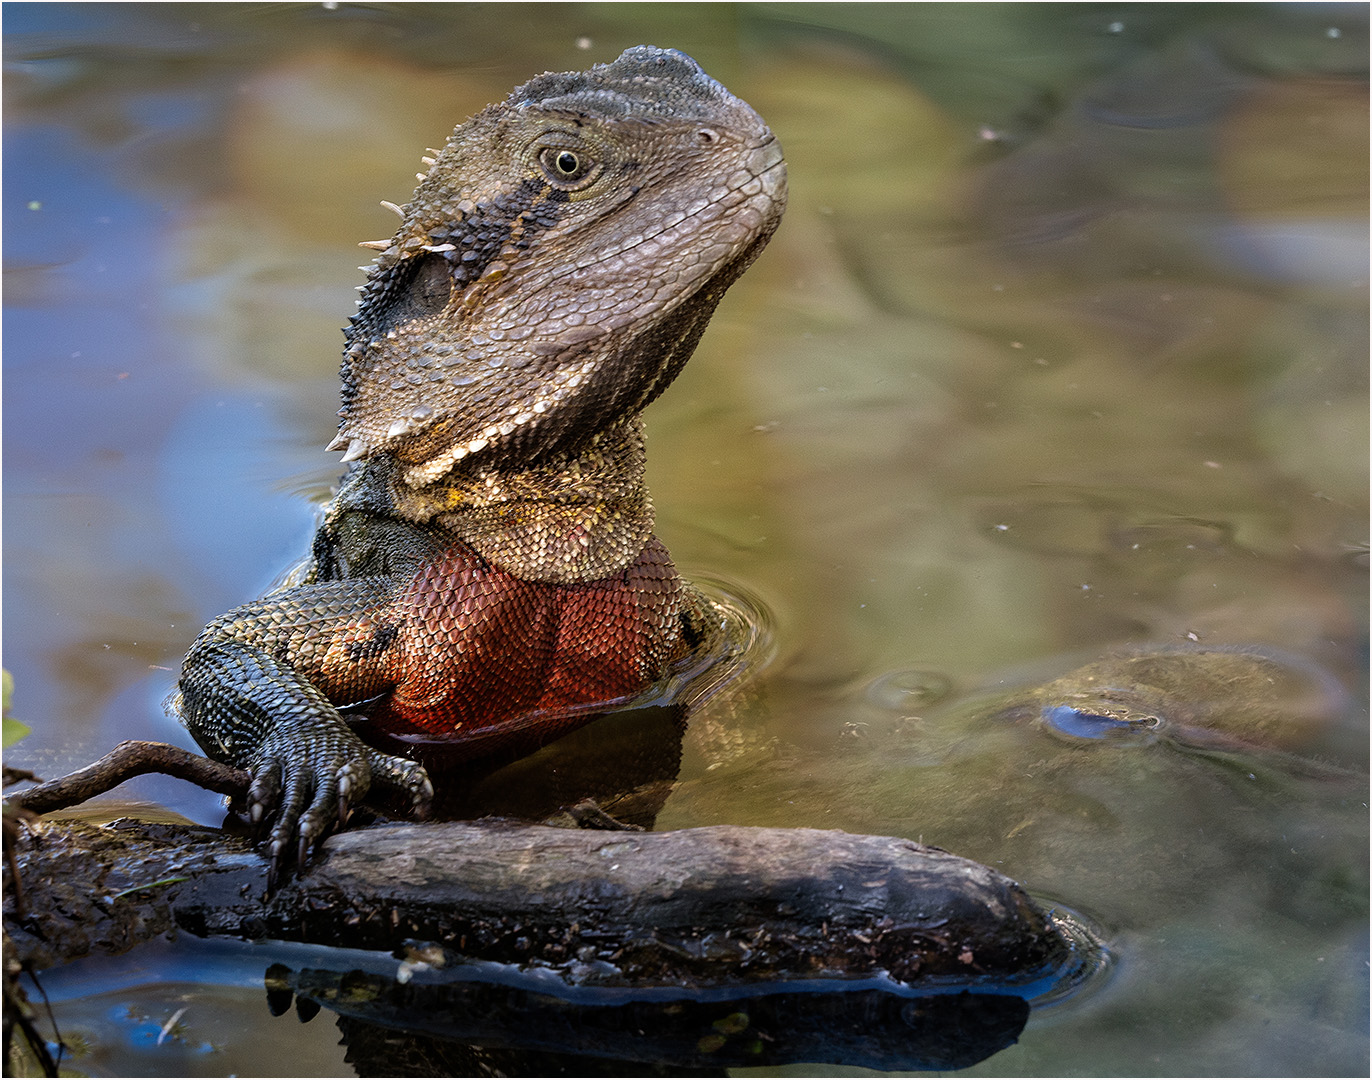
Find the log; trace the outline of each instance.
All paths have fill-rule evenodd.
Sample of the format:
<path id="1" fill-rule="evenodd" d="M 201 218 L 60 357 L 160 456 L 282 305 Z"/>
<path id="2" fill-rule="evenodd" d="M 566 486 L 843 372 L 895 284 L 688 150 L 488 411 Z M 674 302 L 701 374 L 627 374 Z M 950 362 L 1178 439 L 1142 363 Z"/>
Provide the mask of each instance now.
<path id="1" fill-rule="evenodd" d="M 119 953 L 167 932 L 324 945 L 303 968 L 273 961 L 263 979 L 268 1007 L 278 1014 L 294 1004 L 302 1021 L 333 1011 L 360 1075 L 639 1075 L 669 1067 L 678 1075 L 739 1067 L 822 1061 L 889 1070 L 946 1070 L 966 1067 L 1015 1042 L 1029 1014 L 1029 999 L 1080 979 L 1090 947 L 1073 926 L 1041 910 L 1013 881 L 977 863 L 902 839 L 809 830 L 719 826 L 662 833 L 583 831 L 505 821 L 373 825 L 333 836 L 301 875 L 268 896 L 266 862 L 245 838 L 190 825 L 42 819 L 22 827 L 13 845 L 30 902 L 20 914 L 6 892 L 6 952 L 33 972 L 94 952 Z"/>
<path id="2" fill-rule="evenodd" d="M 243 838 L 200 827 L 120 821 L 104 826 L 44 819 L 17 840 L 18 863 L 29 899 L 27 916 L 17 918 L 7 894 L 4 921 L 22 960 L 40 970 L 94 951 L 117 953 L 175 928 L 197 935 L 279 940 L 394 952 L 416 941 L 438 943 L 448 961 L 491 961 L 547 970 L 570 985 L 711 987 L 802 979 L 888 977 L 910 986 L 962 983 L 1030 984 L 1068 962 L 1073 947 L 1058 926 L 1012 880 L 974 862 L 903 839 L 828 831 L 722 826 L 657 833 L 596 832 L 496 821 L 377 825 L 332 836 L 305 871 L 268 897 L 266 863 Z"/>

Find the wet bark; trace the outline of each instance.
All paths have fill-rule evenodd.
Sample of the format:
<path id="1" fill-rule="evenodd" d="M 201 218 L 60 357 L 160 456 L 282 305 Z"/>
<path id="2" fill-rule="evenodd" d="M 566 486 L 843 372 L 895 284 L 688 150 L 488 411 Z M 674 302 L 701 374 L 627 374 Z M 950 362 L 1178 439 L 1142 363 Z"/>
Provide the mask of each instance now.
<path id="1" fill-rule="evenodd" d="M 862 977 L 885 973 L 912 985 L 962 981 L 1028 982 L 1065 963 L 1072 948 L 1050 918 L 1012 881 L 977 863 L 902 839 L 810 830 L 716 827 L 657 833 L 605 833 L 494 821 L 371 826 L 332 837 L 305 873 L 267 897 L 265 862 L 244 839 L 206 828 L 122 821 L 106 826 L 45 819 L 17 839 L 18 864 L 29 896 L 29 914 L 17 917 L 7 894 L 4 924 L 22 961 L 41 969 L 96 951 L 117 953 L 167 931 L 401 951 L 416 941 L 439 943 L 440 963 L 466 958 L 548 968 L 573 985 L 706 987 L 816 977 Z"/>

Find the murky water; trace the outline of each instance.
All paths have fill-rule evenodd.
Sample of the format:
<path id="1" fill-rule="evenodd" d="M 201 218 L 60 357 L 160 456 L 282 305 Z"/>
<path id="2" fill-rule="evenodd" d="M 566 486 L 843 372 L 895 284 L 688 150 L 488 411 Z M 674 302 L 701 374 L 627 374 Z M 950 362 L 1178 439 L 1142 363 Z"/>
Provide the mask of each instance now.
<path id="1" fill-rule="evenodd" d="M 388 234 L 424 147 L 535 71 L 581 67 L 642 41 L 682 48 L 767 117 L 789 155 L 792 203 L 777 239 L 724 303 L 694 361 L 650 414 L 650 477 L 662 535 L 681 568 L 760 602 L 770 643 L 745 689 L 713 700 L 688 734 L 680 779 L 657 818 L 661 828 L 720 822 L 816 826 L 913 836 L 993 865 L 1102 927 L 1115 963 L 1089 990 L 1035 1010 L 1017 1044 L 971 1070 L 985 1074 L 1364 1074 L 1368 1068 L 1367 797 L 1368 14 L 1362 5 L 249 6 L 5 5 L 4 665 L 15 675 L 14 713 L 35 728 L 11 759 L 50 775 L 132 737 L 190 742 L 159 708 L 184 649 L 203 621 L 259 592 L 302 552 L 339 465 L 320 450 L 333 434 L 338 354 L 364 240 Z M 188 988 L 186 966 L 128 958 L 118 979 L 65 986 L 58 1018 L 90 1049 L 74 1066 L 94 1074 L 277 1072 L 285 1054 L 300 1074 L 346 1071 L 333 1026 L 267 1016 L 258 984 L 214 976 Z M 217 799 L 149 778 L 126 789 L 207 823 L 220 820 Z M 148 1034 L 186 1004 L 176 1039 Z"/>

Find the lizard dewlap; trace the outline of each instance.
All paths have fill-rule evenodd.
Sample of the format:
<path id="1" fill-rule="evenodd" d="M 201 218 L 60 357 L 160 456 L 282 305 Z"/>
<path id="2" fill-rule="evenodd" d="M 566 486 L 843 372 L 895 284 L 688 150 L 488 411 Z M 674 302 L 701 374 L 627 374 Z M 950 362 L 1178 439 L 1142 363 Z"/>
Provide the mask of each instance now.
<path id="1" fill-rule="evenodd" d="M 785 206 L 786 180 L 781 147 L 758 115 L 679 52 L 640 46 L 586 72 L 541 74 L 457 128 L 431 163 L 391 240 L 382 242 L 345 337 L 339 433 L 331 447 L 353 463 L 314 540 L 311 568 L 297 583 L 219 617 L 198 636 L 184 662 L 179 683 L 181 716 L 208 755 L 252 772 L 249 808 L 254 819 L 270 818 L 273 861 L 322 839 L 373 784 L 392 787 L 422 806 L 432 793 L 422 766 L 364 744 L 339 711 L 364 703 L 370 729 L 393 733 L 423 732 L 484 749 L 532 732 L 541 742 L 587 719 L 594 705 L 628 698 L 664 674 L 706 634 L 706 603 L 680 578 L 654 530 L 640 411 L 669 385 L 691 354 L 722 295 L 771 238 Z"/>

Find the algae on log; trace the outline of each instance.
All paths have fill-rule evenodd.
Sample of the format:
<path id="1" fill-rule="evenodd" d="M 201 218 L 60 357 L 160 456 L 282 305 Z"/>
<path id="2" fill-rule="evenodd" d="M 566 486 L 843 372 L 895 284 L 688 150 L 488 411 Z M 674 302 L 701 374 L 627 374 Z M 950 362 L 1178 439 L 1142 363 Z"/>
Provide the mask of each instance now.
<path id="1" fill-rule="evenodd" d="M 656 833 L 595 832 L 497 821 L 379 825 L 335 835 L 301 875 L 266 897 L 266 863 L 245 840 L 206 828 L 122 821 L 106 826 L 46 819 L 18 840 L 19 867 L 29 899 L 27 915 L 16 915 L 7 889 L 4 921 L 18 955 L 32 967 L 46 968 L 94 951 L 118 952 L 177 927 L 196 935 L 291 941 L 394 951 L 417 941 L 439 943 L 447 956 L 550 968 L 578 985 L 710 987 L 802 978 L 889 976 L 912 985 L 983 982 L 1027 984 L 1068 963 L 1073 945 L 1013 881 L 977 863 L 903 839 L 811 830 L 723 826 Z"/>

